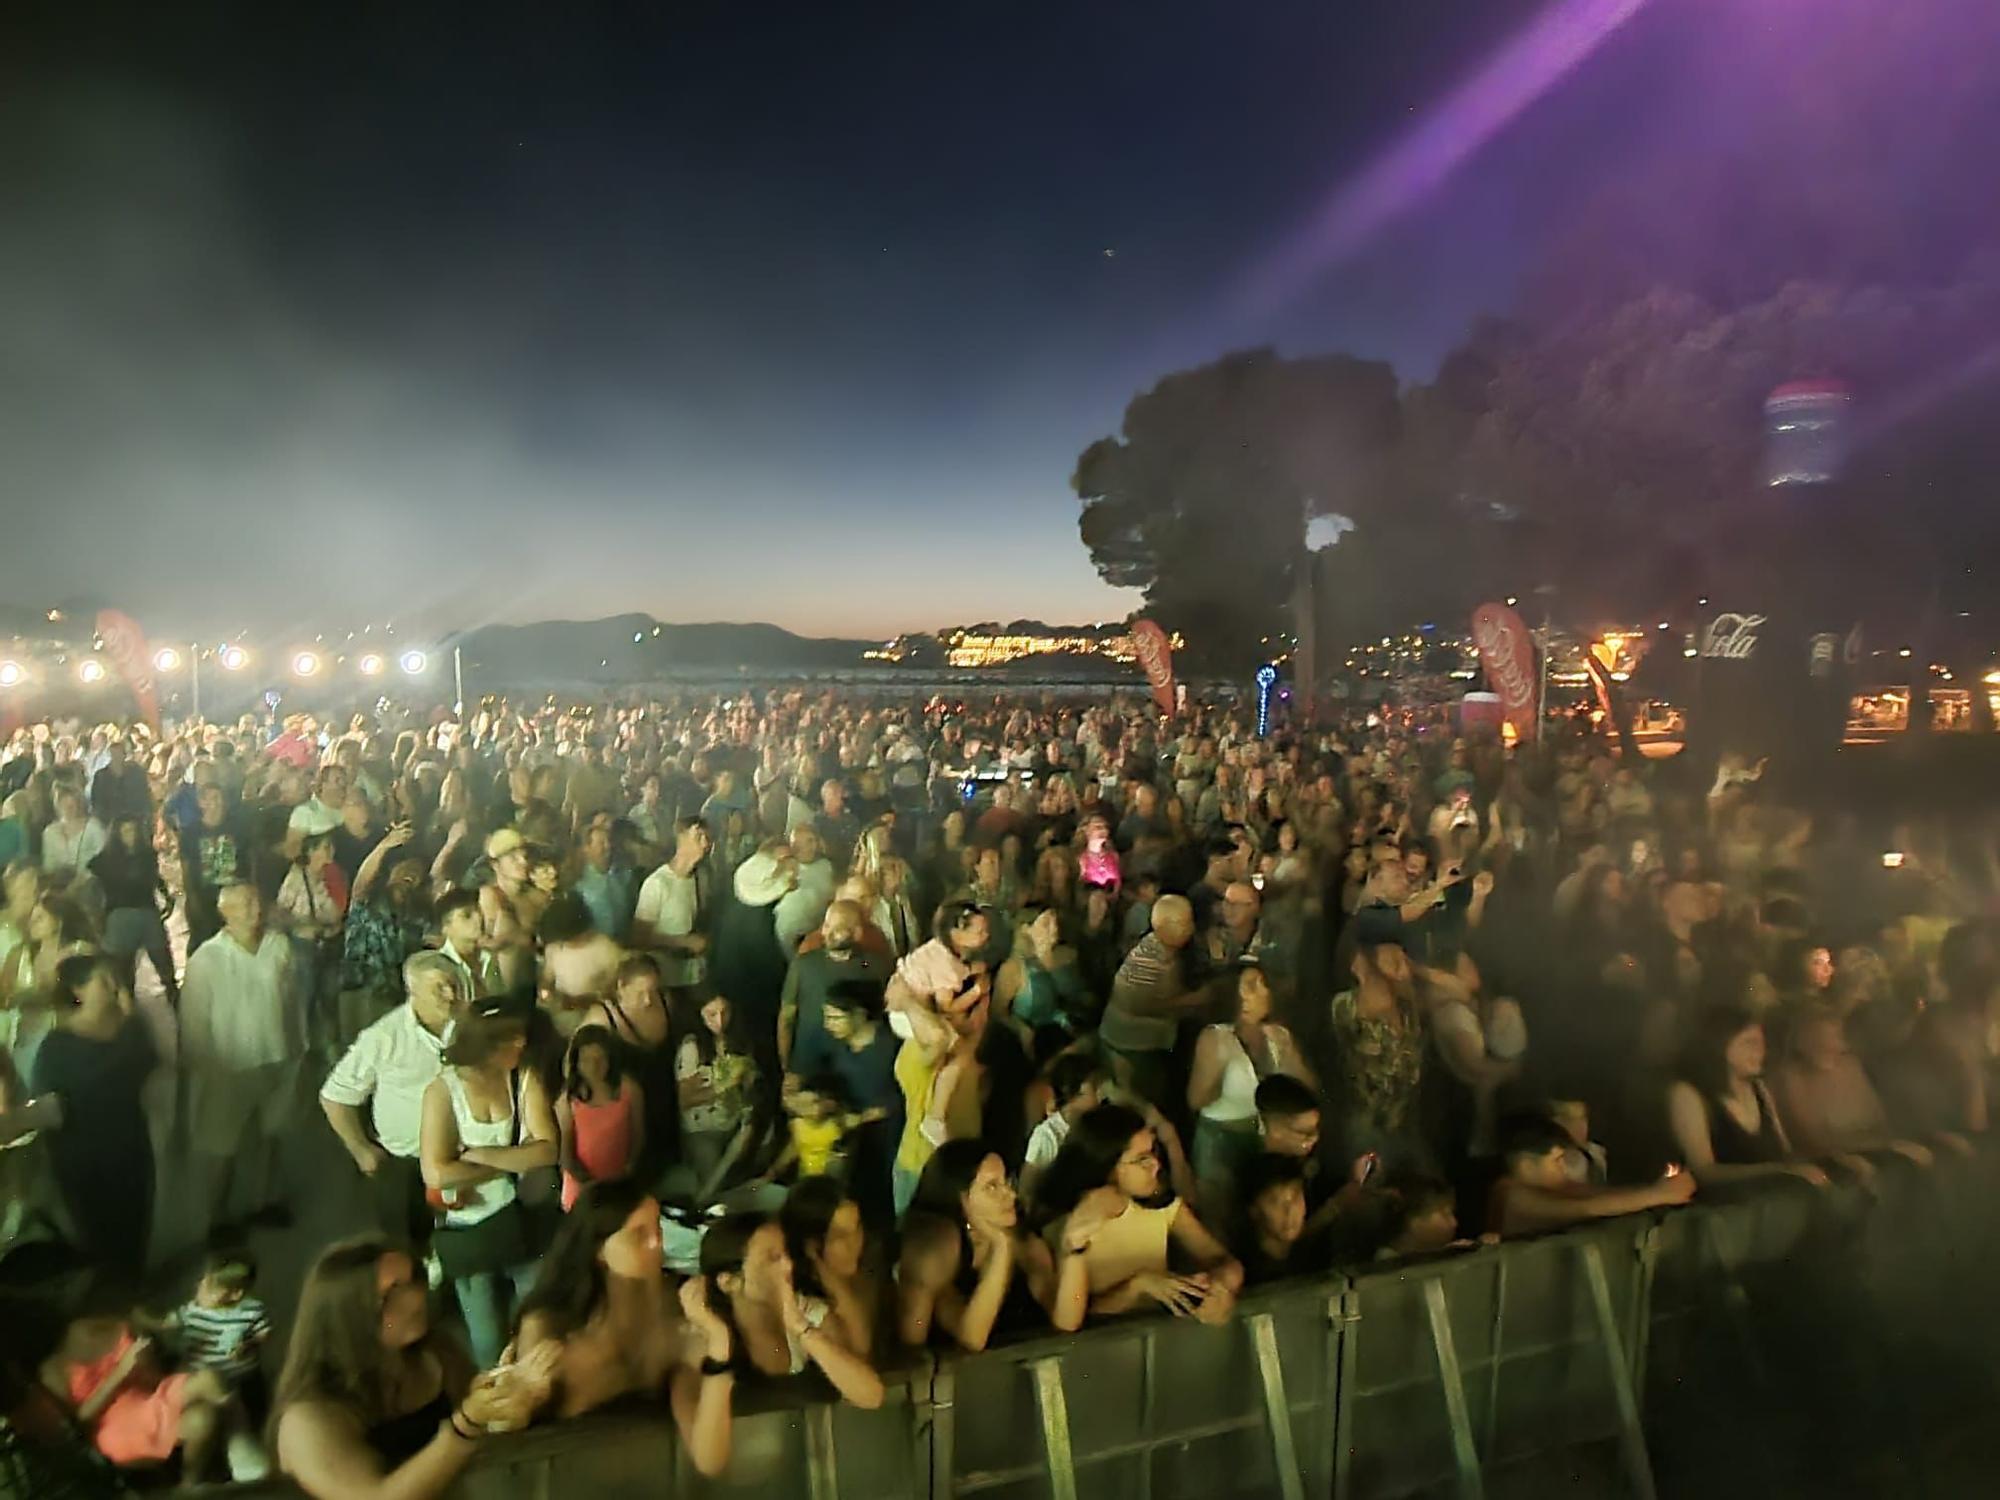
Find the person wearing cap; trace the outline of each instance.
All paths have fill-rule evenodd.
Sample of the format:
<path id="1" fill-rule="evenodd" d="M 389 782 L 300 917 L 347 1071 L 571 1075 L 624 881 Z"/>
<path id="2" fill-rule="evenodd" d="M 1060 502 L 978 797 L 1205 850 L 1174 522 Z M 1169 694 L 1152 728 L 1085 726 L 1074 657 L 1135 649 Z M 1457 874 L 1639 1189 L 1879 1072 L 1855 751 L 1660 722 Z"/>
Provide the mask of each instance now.
<path id="1" fill-rule="evenodd" d="M 439 1074 L 450 1029 L 469 1004 L 459 966 L 442 952 L 424 951 L 409 955 L 401 968 L 407 1001 L 363 1030 L 325 1079 L 319 1095 L 323 1114 L 370 1187 L 377 1228 L 397 1241 L 420 1246 L 429 1236 L 433 1216 L 425 1201 L 419 1154 L 423 1093 Z"/>
<path id="2" fill-rule="evenodd" d="M 777 938 L 775 920 L 779 901 L 794 888 L 798 872 L 788 843 L 772 839 L 739 866 L 733 881 L 734 901 L 725 905 L 717 923 L 710 977 L 715 989 L 732 1001 L 743 1033 L 751 1040 L 759 1064 L 768 1077 L 777 1077 L 776 1026 L 787 961 Z"/>
<path id="3" fill-rule="evenodd" d="M 503 988 L 510 990 L 525 979 L 532 979 L 532 929 L 522 913 L 535 899 L 528 894 L 531 857 L 527 840 L 518 828 L 504 827 L 489 835 L 484 850 L 492 872 L 492 880 L 480 888 L 479 899 L 484 928 L 485 945 L 496 959 Z"/>

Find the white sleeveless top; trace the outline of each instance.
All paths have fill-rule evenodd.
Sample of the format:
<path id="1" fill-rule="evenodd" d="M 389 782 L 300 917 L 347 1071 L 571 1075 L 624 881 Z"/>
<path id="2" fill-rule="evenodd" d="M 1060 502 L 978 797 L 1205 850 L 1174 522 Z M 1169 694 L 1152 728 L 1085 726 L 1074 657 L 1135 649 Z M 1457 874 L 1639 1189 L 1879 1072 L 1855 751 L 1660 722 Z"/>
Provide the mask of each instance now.
<path id="1" fill-rule="evenodd" d="M 510 1091 L 507 1114 L 497 1121 L 486 1122 L 476 1119 L 457 1069 L 448 1067 L 440 1073 L 447 1090 L 462 1149 L 481 1147 L 510 1147 L 519 1143 L 514 1099 Z M 451 1190 L 460 1205 L 446 1210 L 444 1222 L 447 1227 L 464 1227 L 484 1221 L 516 1199 L 516 1181 L 512 1175 L 504 1175 L 470 1186 L 464 1186 Z"/>
<path id="2" fill-rule="evenodd" d="M 1256 1119 L 1255 1095 L 1259 1080 L 1255 1066 L 1234 1030 L 1234 1026 L 1219 1024 L 1209 1027 L 1211 1032 L 1218 1034 L 1226 1056 L 1218 1094 L 1200 1111 L 1201 1117 L 1219 1124 L 1238 1124 Z"/>

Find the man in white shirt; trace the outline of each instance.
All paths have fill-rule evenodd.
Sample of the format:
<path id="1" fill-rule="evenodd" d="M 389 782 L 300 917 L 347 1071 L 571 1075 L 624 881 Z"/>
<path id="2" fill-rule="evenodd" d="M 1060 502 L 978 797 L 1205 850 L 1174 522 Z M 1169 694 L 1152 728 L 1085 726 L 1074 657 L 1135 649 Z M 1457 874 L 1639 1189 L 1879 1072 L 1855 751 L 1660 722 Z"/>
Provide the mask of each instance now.
<path id="1" fill-rule="evenodd" d="M 224 928 L 190 955 L 182 988 L 181 1050 L 188 1081 L 190 1143 L 196 1171 L 205 1184 L 209 1226 L 226 1221 L 233 1196 L 247 1196 L 253 1213 L 279 1211 L 278 1144 L 290 1120 L 299 1059 L 305 1049 L 305 1017 L 292 944 L 284 934 L 264 932 L 262 900 L 253 885 L 235 884 L 225 887 L 217 901 Z"/>
<path id="2" fill-rule="evenodd" d="M 432 1217 L 425 1200 L 419 1153 L 422 1101 L 428 1085 L 439 1075 L 448 1031 L 467 1005 L 460 967 L 443 953 L 423 950 L 407 958 L 402 969 L 408 1001 L 364 1029 L 327 1077 L 320 1092 L 321 1107 L 332 1128 L 370 1186 L 379 1229 L 400 1242 L 421 1244 L 428 1235 Z"/>
<path id="3" fill-rule="evenodd" d="M 707 937 L 702 928 L 703 909 L 701 875 L 711 844 L 708 828 L 699 816 L 685 816 L 677 819 L 675 852 L 670 859 L 651 874 L 641 886 L 627 940 L 632 949 L 651 952 L 660 966 L 662 984 L 668 988 L 686 988 L 700 983 L 705 976 Z"/>
<path id="4" fill-rule="evenodd" d="M 787 962 L 795 956 L 799 944 L 808 933 L 818 929 L 835 894 L 836 878 L 833 866 L 826 856 L 820 833 L 814 825 L 803 825 L 791 835 L 791 849 L 797 864 L 797 882 L 777 903 L 774 922 L 776 936 Z"/>

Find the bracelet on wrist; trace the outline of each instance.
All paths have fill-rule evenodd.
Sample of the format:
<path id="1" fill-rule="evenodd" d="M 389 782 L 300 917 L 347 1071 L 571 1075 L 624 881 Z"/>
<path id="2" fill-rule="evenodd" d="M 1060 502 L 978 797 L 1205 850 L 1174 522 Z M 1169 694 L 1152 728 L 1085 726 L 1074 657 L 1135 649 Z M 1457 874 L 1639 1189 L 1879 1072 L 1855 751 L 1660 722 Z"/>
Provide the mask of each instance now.
<path id="1" fill-rule="evenodd" d="M 465 1417 L 461 1408 L 454 1408 L 449 1417 L 449 1424 L 455 1435 L 464 1441 L 475 1442 L 485 1435 L 484 1430 L 474 1423 L 469 1431 L 465 1424 L 471 1420 Z"/>
<path id="2" fill-rule="evenodd" d="M 733 1363 L 728 1359 L 705 1356 L 698 1367 L 703 1378 L 733 1375 L 734 1371 Z"/>

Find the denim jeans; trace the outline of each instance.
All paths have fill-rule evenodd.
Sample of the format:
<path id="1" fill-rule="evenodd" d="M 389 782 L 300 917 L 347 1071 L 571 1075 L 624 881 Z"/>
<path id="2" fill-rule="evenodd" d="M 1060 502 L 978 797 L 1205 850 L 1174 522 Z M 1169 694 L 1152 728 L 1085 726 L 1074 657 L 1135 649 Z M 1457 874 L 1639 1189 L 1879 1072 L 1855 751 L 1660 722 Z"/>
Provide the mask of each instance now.
<path id="1" fill-rule="evenodd" d="M 914 1198 L 921 1176 L 919 1172 L 909 1170 L 897 1164 L 892 1171 L 892 1191 L 894 1212 L 898 1223 L 902 1219 Z"/>
<path id="2" fill-rule="evenodd" d="M 476 1367 L 483 1371 L 497 1363 L 507 1341 L 515 1302 L 526 1295 L 533 1283 L 537 1267 L 532 1261 L 505 1272 L 482 1273 L 457 1279 L 451 1285 L 467 1329 L 468 1340 Z"/>

